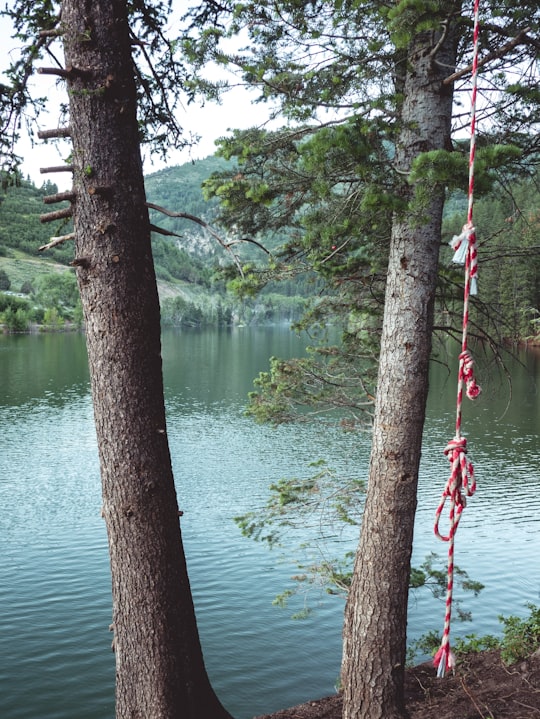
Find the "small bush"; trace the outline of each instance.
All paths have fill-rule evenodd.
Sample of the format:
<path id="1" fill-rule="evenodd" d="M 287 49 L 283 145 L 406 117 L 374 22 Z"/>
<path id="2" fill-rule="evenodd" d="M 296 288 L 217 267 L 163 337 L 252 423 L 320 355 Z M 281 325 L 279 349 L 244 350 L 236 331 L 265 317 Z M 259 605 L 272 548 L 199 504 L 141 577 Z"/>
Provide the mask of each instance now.
<path id="1" fill-rule="evenodd" d="M 14 310 L 9 306 L 0 316 L 8 332 L 24 332 L 28 330 L 28 326 L 29 320 L 27 312 L 21 308 Z"/>
<path id="2" fill-rule="evenodd" d="M 10 295 L 0 292 L 0 314 L 9 308 L 16 312 L 20 308 L 27 312 L 30 310 L 30 306 L 29 302 L 25 299 Z"/>
<path id="3" fill-rule="evenodd" d="M 7 274 L 4 270 L 0 269 L 0 289 L 1 291 L 5 291 L 9 290 L 11 286 L 11 282 Z"/>
<path id="4" fill-rule="evenodd" d="M 522 619 L 516 616 L 500 617 L 500 621 L 504 624 L 503 633 L 503 638 L 501 644 L 501 657 L 506 664 L 512 664 L 529 656 L 540 646 L 540 608 L 532 604 L 526 604 L 530 612 L 528 617 Z"/>
<path id="5" fill-rule="evenodd" d="M 42 328 L 44 330 L 58 330 L 63 329 L 65 323 L 63 318 L 56 307 L 54 307 L 45 309 Z"/>

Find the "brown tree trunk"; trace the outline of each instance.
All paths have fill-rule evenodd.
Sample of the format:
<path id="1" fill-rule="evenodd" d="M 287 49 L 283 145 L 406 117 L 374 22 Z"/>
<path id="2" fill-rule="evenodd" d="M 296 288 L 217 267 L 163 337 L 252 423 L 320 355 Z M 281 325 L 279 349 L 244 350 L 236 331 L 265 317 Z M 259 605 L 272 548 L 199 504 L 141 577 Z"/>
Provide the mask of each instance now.
<path id="1" fill-rule="evenodd" d="M 90 2 L 67 0 L 61 4 L 66 67 L 72 67 L 68 79 L 71 134 L 73 139 L 75 260 L 86 325 L 87 343 L 103 489 L 103 513 L 107 526 L 112 577 L 114 640 L 116 656 L 116 716 L 120 718 L 215 719 L 228 717 L 212 690 L 205 671 L 183 551 L 166 428 L 161 364 L 159 303 L 150 242 L 150 226 L 145 200 L 136 111 L 136 96 L 125 0 Z"/>
<path id="2" fill-rule="evenodd" d="M 394 217 L 389 260 L 373 437 L 366 501 L 352 584 L 346 609 L 342 677 L 344 688 L 344 719 L 396 719 L 406 716 L 404 704 L 404 675 L 408 592 L 418 473 L 428 385 L 428 371 L 444 192 L 444 187 L 424 188 L 430 198 L 419 212 L 412 207 Z M 440 84 L 455 63 L 455 48 L 451 37 L 444 41 L 435 58 L 429 57 L 437 38 L 429 33 L 416 36 L 409 50 L 402 111 L 402 130 L 396 150 L 397 170 L 408 171 L 414 158 L 421 152 L 449 147 L 452 112 L 452 91 Z M 404 184 L 403 200 L 412 201 L 414 189 Z"/>

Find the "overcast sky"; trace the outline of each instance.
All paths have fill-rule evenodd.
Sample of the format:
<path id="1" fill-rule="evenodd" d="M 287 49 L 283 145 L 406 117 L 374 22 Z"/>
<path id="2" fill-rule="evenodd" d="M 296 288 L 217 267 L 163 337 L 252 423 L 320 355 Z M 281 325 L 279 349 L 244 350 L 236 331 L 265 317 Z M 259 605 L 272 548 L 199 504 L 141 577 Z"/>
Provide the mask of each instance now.
<path id="1" fill-rule="evenodd" d="M 185 107 L 179 111 L 178 121 L 187 132 L 191 132 L 201 136 L 201 140 L 191 151 L 171 152 L 165 163 L 159 159 L 150 157 L 147 149 L 143 148 L 144 169 L 147 174 L 165 166 L 172 166 L 210 155 L 215 151 L 215 140 L 224 135 L 232 128 L 244 128 L 264 123 L 269 112 L 264 104 L 255 104 L 252 97 L 244 89 L 238 88 L 227 94 L 221 105 L 208 102 L 204 108 L 196 103 Z M 49 113 L 40 117 L 38 125 L 31 128 L 32 137 L 30 138 L 23 127 L 21 132 L 23 136 L 17 148 L 18 153 L 23 157 L 22 172 L 29 176 L 39 187 L 45 179 L 50 179 L 60 185 L 71 184 L 66 175 L 44 175 L 39 172 L 39 168 L 61 164 L 70 153 L 71 143 L 65 142 L 46 143 L 37 139 L 37 131 L 58 126 L 60 122 L 58 107 L 60 103 L 67 100 L 64 83 L 50 76 L 35 75 L 31 80 L 36 96 L 47 96 L 49 100 Z M 0 18 L 0 71 L 4 71 L 12 59 L 16 59 L 19 43 L 11 38 L 12 30 L 5 18 Z M 184 0 L 177 0 L 176 4 L 186 7 L 188 3 Z M 59 43 L 56 52 L 59 59 L 63 57 Z M 36 64 L 39 66 L 52 65 L 45 60 Z"/>

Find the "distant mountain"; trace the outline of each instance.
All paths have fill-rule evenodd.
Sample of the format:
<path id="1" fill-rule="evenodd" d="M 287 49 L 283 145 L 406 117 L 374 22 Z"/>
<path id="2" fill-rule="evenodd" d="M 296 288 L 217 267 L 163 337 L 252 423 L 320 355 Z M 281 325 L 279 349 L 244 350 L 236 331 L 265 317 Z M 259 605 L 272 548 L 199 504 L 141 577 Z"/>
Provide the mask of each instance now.
<path id="1" fill-rule="evenodd" d="M 187 213 L 199 218 L 212 225 L 217 214 L 217 202 L 204 200 L 201 184 L 213 173 L 230 167 L 230 162 L 214 156 L 164 169 L 145 177 L 145 185 L 148 201 L 176 213 Z M 152 223 L 169 231 L 179 234 L 182 238 L 171 238 L 178 247 L 200 258 L 218 257 L 224 253 L 217 240 L 213 238 L 199 225 L 189 220 L 169 217 L 152 209 L 150 213 Z"/>
<path id="2" fill-rule="evenodd" d="M 29 180 L 22 180 L 16 185 L 8 188 L 6 193 L 0 196 L 0 269 L 6 272 L 16 291 L 25 282 L 34 283 L 38 276 L 54 271 L 57 262 L 66 266 L 73 257 L 73 245 L 68 242 L 44 253 L 39 252 L 39 247 L 47 243 L 52 235 L 68 234 L 71 226 L 69 222 L 45 224 L 40 222 L 39 216 L 47 211 L 43 201 L 44 196 L 57 194 L 57 185 L 47 180 L 39 189 Z M 209 287 L 214 267 L 224 254 L 216 240 L 211 240 L 200 226 L 188 221 L 168 217 L 153 210 L 151 219 L 154 224 L 181 235 L 183 238 L 169 237 L 154 233 L 152 239 L 154 257 L 161 295 L 173 296 Z M 211 173 L 227 166 L 226 161 L 213 157 L 160 171 L 145 178 L 148 200 L 175 212 L 186 212 L 210 222 L 216 216 L 216 202 L 208 203 L 203 198 L 201 184 Z"/>
<path id="3" fill-rule="evenodd" d="M 68 242 L 44 253 L 37 249 L 48 242 L 51 236 L 68 234 L 71 228 L 71 222 L 42 224 L 38 217 L 46 211 L 42 197 L 57 193 L 57 186 L 47 181 L 39 189 L 29 180 L 21 180 L 18 186 L 10 187 L 0 199 L 0 268 L 7 276 L 13 290 L 18 292 L 23 285 L 37 285 L 41 276 L 50 272 L 73 271 L 68 266 L 73 257 L 73 244 Z M 200 305 L 205 297 L 211 297 L 213 302 L 218 295 L 226 297 L 225 283 L 216 272 L 217 267 L 232 263 L 231 256 L 202 226 L 189 220 L 171 217 L 151 209 L 151 223 L 174 234 L 168 237 L 155 231 L 152 235 L 152 245 L 160 296 L 164 300 L 180 297 Z M 231 166 L 229 162 L 213 155 L 204 159 L 161 170 L 145 177 L 145 184 L 148 201 L 174 213 L 187 213 L 205 221 L 220 233 L 224 232 L 214 224 L 218 213 L 217 200 L 205 201 L 201 185 L 212 173 L 222 171 Z M 266 288 L 265 293 L 278 293 L 289 297 L 308 294 L 306 288 L 283 282 L 279 287 L 271 285 Z M 247 244 L 234 247 L 246 258 L 257 260 L 266 257 L 253 245 Z"/>

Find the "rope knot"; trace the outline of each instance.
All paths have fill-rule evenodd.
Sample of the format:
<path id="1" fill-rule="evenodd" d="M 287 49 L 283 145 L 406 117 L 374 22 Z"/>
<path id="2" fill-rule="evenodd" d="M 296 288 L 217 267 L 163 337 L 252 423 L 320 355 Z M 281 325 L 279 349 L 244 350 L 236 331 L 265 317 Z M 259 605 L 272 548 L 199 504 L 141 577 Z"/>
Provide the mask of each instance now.
<path id="1" fill-rule="evenodd" d="M 469 399 L 474 400 L 481 394 L 481 387 L 476 382 L 474 375 L 474 361 L 469 352 L 466 350 L 459 355 L 459 380 L 463 380 L 466 385 L 466 394 Z"/>
<path id="2" fill-rule="evenodd" d="M 449 459 L 452 462 L 454 458 L 454 453 L 462 453 L 466 454 L 467 448 L 467 441 L 466 437 L 455 437 L 449 442 L 444 450 L 444 453 Z"/>
<path id="3" fill-rule="evenodd" d="M 461 265 L 465 265 L 468 261 L 468 268 L 470 283 L 470 295 L 477 295 L 478 261 L 476 238 L 476 232 L 472 223 L 468 222 L 462 229 L 460 235 L 454 236 L 449 244 L 454 251 L 452 262 Z"/>
<path id="4" fill-rule="evenodd" d="M 451 472 L 444 489 L 441 498 L 435 517 L 434 532 L 437 537 L 443 541 L 448 542 L 452 541 L 458 526 L 461 514 L 467 503 L 467 498 L 474 494 L 476 487 L 474 476 L 474 468 L 472 462 L 468 461 L 466 456 L 467 446 L 467 441 L 465 437 L 457 436 L 449 442 L 444 452 L 451 464 Z M 450 525 L 448 535 L 442 535 L 439 528 L 440 518 L 447 499 L 450 501 L 449 521 Z"/>

